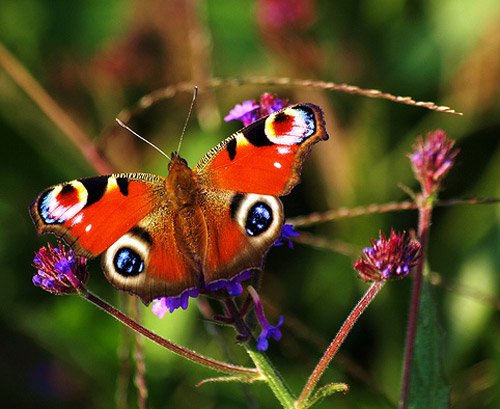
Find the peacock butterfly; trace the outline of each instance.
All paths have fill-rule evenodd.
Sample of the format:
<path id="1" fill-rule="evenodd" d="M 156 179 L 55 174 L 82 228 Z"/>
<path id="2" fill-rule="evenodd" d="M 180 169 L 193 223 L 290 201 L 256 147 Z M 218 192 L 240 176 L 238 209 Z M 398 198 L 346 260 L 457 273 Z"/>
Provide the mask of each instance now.
<path id="1" fill-rule="evenodd" d="M 283 205 L 277 196 L 287 195 L 299 181 L 302 165 L 313 143 L 328 139 L 321 108 L 307 103 L 287 107 L 266 117 L 260 119 L 232 135 L 213 148 L 191 169 L 183 158 L 174 153 L 168 166 L 169 173 L 167 177 L 143 173 L 122 173 L 80 179 L 56 185 L 44 190 L 31 205 L 30 212 L 39 234 L 50 232 L 64 238 L 79 256 L 94 257 L 102 253 L 102 266 L 106 277 L 117 288 L 137 295 L 146 303 L 160 296 L 175 296 L 189 289 L 202 289 L 211 283 L 231 278 L 248 269 L 261 267 L 266 252 L 279 237 L 284 221 Z"/>

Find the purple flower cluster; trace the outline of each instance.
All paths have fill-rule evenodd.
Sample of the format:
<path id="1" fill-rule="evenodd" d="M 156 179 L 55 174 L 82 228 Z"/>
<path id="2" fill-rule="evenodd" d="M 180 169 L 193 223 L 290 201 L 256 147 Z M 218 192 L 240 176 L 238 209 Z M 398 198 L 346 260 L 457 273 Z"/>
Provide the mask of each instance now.
<path id="1" fill-rule="evenodd" d="M 270 93 L 262 94 L 258 103 L 254 100 L 248 100 L 236 105 L 235 106 L 224 119 L 227 122 L 234 120 L 238 120 L 242 122 L 243 126 L 247 126 L 259 119 L 272 113 L 276 112 L 289 105 L 287 100 L 282 100 L 275 95 Z"/>
<path id="2" fill-rule="evenodd" d="M 447 173 L 454 164 L 454 160 L 460 150 L 453 149 L 455 142 L 447 137 L 446 131 L 440 130 L 435 130 L 427 134 L 425 141 L 422 137 L 418 137 L 416 143 L 413 148 L 413 152 L 408 155 L 410 159 L 415 176 L 421 185 L 424 196 L 428 197 L 438 190 L 442 180 Z"/>
<path id="3" fill-rule="evenodd" d="M 356 261 L 353 266 L 359 273 L 361 278 L 366 281 L 374 281 L 387 280 L 404 277 L 410 273 L 411 269 L 416 263 L 420 256 L 421 252 L 421 246 L 419 242 L 410 240 L 406 232 L 398 233 L 391 229 L 389 239 L 380 231 L 378 240 L 370 239 L 372 246 L 364 249 L 363 256 Z"/>
<path id="4" fill-rule="evenodd" d="M 62 243 L 58 243 L 58 247 L 52 247 L 49 243 L 46 247 L 42 247 L 36 254 L 33 261 L 33 266 L 37 269 L 37 273 L 33 276 L 32 280 L 34 285 L 40 287 L 46 291 L 59 295 L 75 293 L 82 290 L 88 278 L 88 273 L 86 267 L 86 259 L 75 255 L 73 250 L 65 247 Z"/>
<path id="5" fill-rule="evenodd" d="M 209 283 L 203 288 L 191 288 L 184 291 L 180 295 L 157 298 L 153 301 L 152 312 L 160 318 L 163 318 L 167 312 L 173 313 L 172 312 L 179 308 L 187 309 L 189 302 L 189 298 L 196 298 L 201 294 L 207 292 L 215 292 L 221 290 L 226 290 L 230 296 L 239 296 L 243 292 L 243 288 L 241 282 L 247 280 L 252 277 L 253 271 L 251 270 L 246 270 L 229 279 L 222 279 Z"/>

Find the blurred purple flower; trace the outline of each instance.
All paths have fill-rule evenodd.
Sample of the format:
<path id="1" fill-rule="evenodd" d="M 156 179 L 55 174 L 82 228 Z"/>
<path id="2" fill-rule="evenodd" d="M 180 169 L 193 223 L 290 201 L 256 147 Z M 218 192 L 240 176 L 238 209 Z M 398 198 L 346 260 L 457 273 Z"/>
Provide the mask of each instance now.
<path id="1" fill-rule="evenodd" d="M 359 272 L 361 278 L 366 281 L 375 281 L 386 280 L 404 277 L 410 273 L 411 269 L 416 263 L 420 256 L 421 246 L 419 242 L 410 240 L 407 236 L 406 232 L 396 233 L 392 230 L 388 239 L 381 231 L 378 240 L 370 239 L 372 246 L 364 249 L 363 254 L 353 265 L 355 269 Z"/>
<path id="2" fill-rule="evenodd" d="M 282 228 L 280 237 L 274 242 L 273 246 L 282 246 L 286 244 L 291 249 L 293 249 L 293 243 L 291 239 L 293 237 L 298 237 L 299 233 L 298 232 L 294 230 L 294 226 L 291 224 L 284 224 Z"/>
<path id="3" fill-rule="evenodd" d="M 415 175 L 422 187 L 423 194 L 427 197 L 436 192 L 439 188 L 442 180 L 447 173 L 454 164 L 454 160 L 460 149 L 453 150 L 455 141 L 448 139 L 445 131 L 441 130 L 436 130 L 427 133 L 425 141 L 421 136 L 418 137 L 412 153 L 408 154 Z"/>
<path id="4" fill-rule="evenodd" d="M 234 120 L 238 120 L 242 121 L 244 126 L 248 126 L 251 123 L 258 119 L 256 112 L 259 106 L 255 101 L 251 100 L 247 100 L 242 102 L 241 104 L 236 104 L 226 117 L 224 117 L 224 121 L 228 122 Z"/>
<path id="5" fill-rule="evenodd" d="M 254 100 L 250 100 L 244 101 L 240 104 L 236 104 L 234 107 L 224 119 L 227 122 L 234 120 L 240 120 L 245 127 L 256 121 L 260 118 L 276 112 L 289 105 L 287 101 L 279 98 L 275 95 L 270 93 L 265 93 L 261 95 L 259 103 Z"/>
<path id="6" fill-rule="evenodd" d="M 33 261 L 33 266 L 37 269 L 37 273 L 33 276 L 32 280 L 34 285 L 40 287 L 46 291 L 59 295 L 75 293 L 83 289 L 88 277 L 88 273 L 86 269 L 86 258 L 75 255 L 73 250 L 65 247 L 60 241 L 57 247 L 52 247 L 49 243 L 46 247 L 42 247 L 36 254 Z"/>
<path id="7" fill-rule="evenodd" d="M 315 5 L 315 0 L 260 0 L 258 3 L 258 21 L 263 29 L 273 31 L 286 29 L 291 30 L 304 29 L 310 26 L 316 18 Z"/>

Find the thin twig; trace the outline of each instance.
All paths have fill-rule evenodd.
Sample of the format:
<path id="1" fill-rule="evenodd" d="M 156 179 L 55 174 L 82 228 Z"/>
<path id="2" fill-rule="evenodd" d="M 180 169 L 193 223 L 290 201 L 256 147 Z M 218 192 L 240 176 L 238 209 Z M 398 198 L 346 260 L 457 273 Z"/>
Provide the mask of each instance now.
<path id="1" fill-rule="evenodd" d="M 47 116 L 79 150 L 86 159 L 99 173 L 104 174 L 112 173 L 113 169 L 97 150 L 94 145 L 90 136 L 85 133 L 42 87 L 30 74 L 14 56 L 0 43 L 0 65 L 8 74 L 12 79 L 34 102 Z"/>
<path id="2" fill-rule="evenodd" d="M 354 256 L 358 253 L 355 249 L 353 245 L 337 240 L 328 239 L 328 238 L 301 231 L 299 236 L 292 238 L 293 242 L 302 244 L 321 249 L 325 249 L 347 256 Z"/>
<path id="3" fill-rule="evenodd" d="M 365 215 L 386 213 L 395 211 L 416 210 L 418 207 L 416 203 L 412 201 L 402 201 L 400 202 L 390 202 L 382 204 L 372 204 L 350 208 L 345 207 L 320 213 L 319 212 L 287 219 L 286 222 L 298 227 L 310 226 L 344 218 L 351 218 Z M 439 201 L 433 205 L 437 207 L 447 207 L 459 205 L 464 205 L 495 204 L 500 203 L 500 198 L 491 197 L 489 198 L 458 198 Z"/>
<path id="4" fill-rule="evenodd" d="M 359 95 L 371 98 L 384 99 L 392 102 L 421 107 L 439 112 L 457 115 L 463 114 L 445 106 L 439 106 L 432 102 L 417 101 L 409 97 L 398 96 L 377 90 L 371 89 L 364 89 L 357 86 L 346 84 L 337 84 L 333 82 L 329 82 L 298 79 L 294 79 L 283 77 L 247 77 L 245 78 L 210 78 L 206 83 L 200 84 L 195 84 L 192 82 L 182 82 L 160 89 L 154 91 L 142 97 L 136 104 L 129 108 L 120 112 L 119 118 L 126 122 L 136 113 L 148 108 L 154 104 L 160 101 L 172 98 L 178 93 L 191 91 L 195 85 L 199 86 L 201 92 L 205 88 L 239 87 L 247 85 L 296 87 L 313 88 Z"/>
<path id="5" fill-rule="evenodd" d="M 128 327 L 146 337 L 152 341 L 176 354 L 181 356 L 196 363 L 217 371 L 233 375 L 248 375 L 252 376 L 259 375 L 258 369 L 239 366 L 218 361 L 195 352 L 163 338 L 146 328 L 106 302 L 90 292 L 86 292 L 83 296 L 88 301 L 95 305 Z"/>
<path id="6" fill-rule="evenodd" d="M 139 409 L 146 409 L 148 400 L 148 390 L 145 376 L 146 372 L 146 365 L 145 361 L 143 339 L 138 332 L 134 332 L 135 336 L 134 341 L 134 360 L 136 368 L 134 383 L 137 389 L 137 403 Z M 140 317 L 139 301 L 137 297 L 132 297 L 129 302 L 132 312 L 132 316 L 136 321 L 140 321 L 141 315 Z"/>

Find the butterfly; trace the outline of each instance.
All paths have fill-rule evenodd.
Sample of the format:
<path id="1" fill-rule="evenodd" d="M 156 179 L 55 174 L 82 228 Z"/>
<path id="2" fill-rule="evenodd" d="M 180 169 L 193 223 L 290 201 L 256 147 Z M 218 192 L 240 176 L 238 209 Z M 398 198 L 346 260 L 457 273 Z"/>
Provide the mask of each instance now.
<path id="1" fill-rule="evenodd" d="M 55 185 L 46 189 L 31 204 L 30 213 L 39 234 L 50 232 L 64 239 L 74 250 L 77 255 L 93 258 L 103 253 L 101 264 L 106 278 L 117 288 L 139 296 L 146 304 L 157 297 L 178 295 L 189 289 L 202 289 L 211 283 L 232 278 L 243 271 L 262 267 L 264 256 L 275 241 L 279 238 L 284 221 L 284 211 L 279 196 L 288 194 L 299 181 L 303 163 L 313 144 L 328 137 L 321 108 L 312 104 L 305 103 L 288 107 L 260 119 L 232 135 L 213 148 L 191 169 L 183 158 L 174 152 L 169 163 L 167 177 L 144 173 L 120 173 L 79 179 Z"/>

